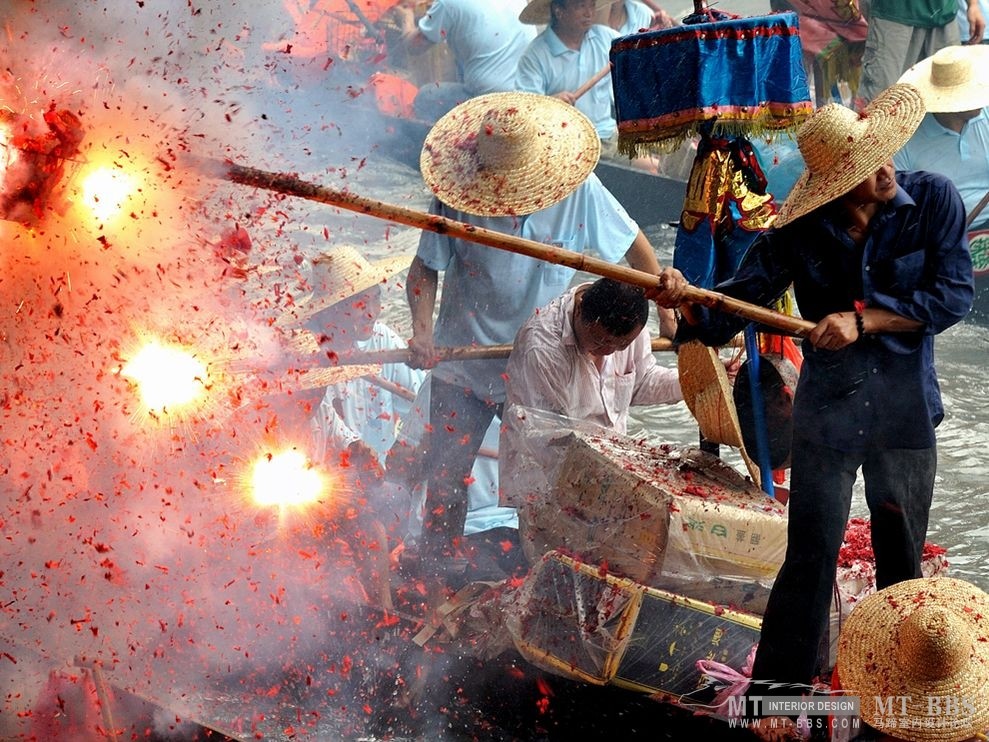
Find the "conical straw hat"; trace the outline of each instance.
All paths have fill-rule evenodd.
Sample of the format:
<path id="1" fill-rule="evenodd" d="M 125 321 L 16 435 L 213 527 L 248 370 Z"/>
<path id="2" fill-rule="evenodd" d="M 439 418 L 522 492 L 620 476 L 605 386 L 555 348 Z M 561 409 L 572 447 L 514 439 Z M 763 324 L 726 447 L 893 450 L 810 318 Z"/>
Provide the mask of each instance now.
<path id="1" fill-rule="evenodd" d="M 898 82 L 912 85 L 919 90 L 927 111 L 946 113 L 976 110 L 989 105 L 989 79 L 985 73 L 989 68 L 989 46 L 983 45 L 948 46 L 914 65 L 903 74 Z"/>
<path id="2" fill-rule="evenodd" d="M 547 208 L 564 199 L 584 181 L 597 164 L 602 145 L 591 121 L 573 106 L 553 97 L 524 92 L 503 92 L 474 97 L 460 104 L 438 120 L 427 135 L 420 157 L 420 167 L 424 180 L 435 195 L 445 204 L 468 214 L 483 216 L 522 216 Z"/>
<path id="3" fill-rule="evenodd" d="M 677 355 L 678 368 L 680 384 L 685 403 L 697 421 L 701 433 L 706 440 L 738 448 L 751 477 L 758 485 L 761 481 L 758 470 L 745 449 L 742 432 L 733 398 L 731 385 L 725 367 L 716 351 L 698 341 L 691 341 L 680 346 Z"/>
<path id="4" fill-rule="evenodd" d="M 551 19 L 551 8 L 552 0 L 531 0 L 522 11 L 519 16 L 519 21 L 525 24 L 532 25 L 546 25 L 550 23 Z M 613 0 L 596 0 L 595 5 L 595 10 L 602 9 L 611 5 Z"/>
<path id="5" fill-rule="evenodd" d="M 301 324 L 319 312 L 384 282 L 409 267 L 413 259 L 412 255 L 395 256 L 372 262 L 367 260 L 360 251 L 351 246 L 344 245 L 322 254 L 313 259 L 309 281 L 310 292 L 295 302 L 294 306 L 276 319 L 277 326 Z"/>
<path id="6" fill-rule="evenodd" d="M 774 224 L 777 229 L 851 191 L 891 158 L 913 135 L 925 113 L 923 101 L 917 89 L 909 85 L 895 84 L 881 93 L 860 114 L 840 104 L 829 104 L 819 109 L 797 130 L 797 143 L 806 167 L 781 208 Z"/>
<path id="7" fill-rule="evenodd" d="M 837 655 L 838 674 L 844 691 L 861 699 L 861 716 L 865 722 L 878 729 L 891 727 L 889 699 L 895 699 L 893 712 L 897 730 L 889 730 L 899 739 L 924 742 L 959 742 L 989 729 L 989 596 L 969 582 L 945 577 L 906 580 L 866 597 L 854 609 L 840 632 Z"/>

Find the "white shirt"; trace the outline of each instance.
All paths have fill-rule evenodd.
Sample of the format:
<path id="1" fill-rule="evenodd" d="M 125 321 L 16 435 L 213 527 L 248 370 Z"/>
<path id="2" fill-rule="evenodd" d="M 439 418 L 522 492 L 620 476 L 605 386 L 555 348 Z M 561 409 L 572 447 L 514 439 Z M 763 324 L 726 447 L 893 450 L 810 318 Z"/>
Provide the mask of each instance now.
<path id="1" fill-rule="evenodd" d="M 677 370 L 658 365 L 653 354 L 649 331 L 645 327 L 627 348 L 606 356 L 600 371 L 589 355 L 579 351 L 572 319 L 578 285 L 534 314 L 519 330 L 507 366 L 505 424 L 501 438 L 502 460 L 502 503 L 518 505 L 521 493 L 513 491 L 515 479 L 507 473 L 521 468 L 520 453 L 526 448 L 517 438 L 520 434 L 516 418 L 524 414 L 524 408 L 542 410 L 577 421 L 594 424 L 622 434 L 626 433 L 630 405 L 675 403 L 683 399 Z"/>
<path id="2" fill-rule="evenodd" d="M 622 434 L 626 433 L 630 405 L 674 403 L 683 399 L 676 370 L 659 365 L 652 352 L 650 332 L 645 327 L 628 347 L 604 357 L 602 368 L 598 369 L 591 356 L 582 352 L 578 347 L 572 319 L 576 293 L 591 284 L 584 284 L 568 291 L 534 314 L 519 330 L 508 362 L 506 388 L 506 404 L 535 408 L 598 424 Z"/>
<path id="3" fill-rule="evenodd" d="M 324 462 L 327 456 L 343 450 L 358 439 L 378 453 L 379 460 L 383 465 L 385 456 L 395 441 L 400 422 L 412 406 L 409 401 L 393 394 L 363 377 L 328 386 L 317 410 L 310 422 L 312 437 L 313 457 L 315 461 Z M 380 373 L 381 377 L 414 393 L 418 391 L 425 376 L 425 371 L 412 369 L 404 364 L 384 364 Z M 407 347 L 405 341 L 386 325 L 376 321 L 371 338 L 357 343 L 359 351 L 372 351 Z"/>
<path id="4" fill-rule="evenodd" d="M 417 25 L 423 35 L 433 43 L 446 42 L 459 66 L 465 88 L 473 96 L 496 92 L 513 90 L 518 59 L 536 34 L 536 28 L 517 19 L 526 4 L 525 0 L 500 0 L 486 3 L 475 0 L 434 0 Z"/>

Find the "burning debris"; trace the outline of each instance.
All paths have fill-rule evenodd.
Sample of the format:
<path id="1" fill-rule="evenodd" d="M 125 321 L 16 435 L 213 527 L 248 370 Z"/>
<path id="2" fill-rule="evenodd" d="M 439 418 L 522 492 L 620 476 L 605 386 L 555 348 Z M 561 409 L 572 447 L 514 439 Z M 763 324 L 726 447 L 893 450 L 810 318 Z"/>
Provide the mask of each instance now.
<path id="1" fill-rule="evenodd" d="M 19 222 L 26 225 L 37 224 L 43 217 L 47 209 L 59 209 L 52 201 L 55 197 L 55 190 L 64 174 L 67 161 L 79 154 L 84 132 L 80 118 L 70 110 L 57 108 L 54 101 L 41 117 L 42 124 L 36 117 L 0 109 L 0 218 Z"/>
<path id="2" fill-rule="evenodd" d="M 354 730 L 363 723 L 362 667 L 394 665 L 394 658 L 376 658 L 375 624 L 355 620 L 355 606 L 368 599 L 366 555 L 389 554 L 360 518 L 363 495 L 352 467 L 308 461 L 308 419 L 319 400 L 280 377 L 284 349 L 273 319 L 297 296 L 307 260 L 347 234 L 369 239 L 339 215 L 212 182 L 175 163 L 174 153 L 196 151 L 348 180 L 367 143 L 340 143 L 344 128 L 367 132 L 354 114 L 364 102 L 325 84 L 334 67 L 319 75 L 320 97 L 285 83 L 285 60 L 261 49 L 292 23 L 280 2 L 230 2 L 216 7 L 157 2 L 56 1 L 47 4 L 10 2 L 0 43 L 5 62 L 0 81 L 0 255 L 0 544 L 0 679 L 6 698 L 0 709 L 0 737 L 43 736 L 71 717 L 73 739 L 96 739 L 109 725 L 144 738 L 152 727 L 163 739 L 185 719 L 200 719 L 221 692 L 233 695 L 228 731 L 242 737 L 266 733 L 276 714 L 263 712 L 288 687 L 294 688 L 300 730 L 321 723 Z M 93 667 L 115 691 L 111 723 L 94 706 Z M 122 691 L 146 700 L 127 709 Z M 168 719 L 150 718 L 149 701 Z"/>

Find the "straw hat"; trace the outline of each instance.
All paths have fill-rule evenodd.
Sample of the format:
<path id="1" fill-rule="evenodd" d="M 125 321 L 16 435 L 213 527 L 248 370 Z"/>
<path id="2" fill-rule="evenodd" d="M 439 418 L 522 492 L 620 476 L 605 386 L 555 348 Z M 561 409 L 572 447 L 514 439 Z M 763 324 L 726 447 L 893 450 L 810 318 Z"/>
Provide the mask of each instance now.
<path id="1" fill-rule="evenodd" d="M 413 255 L 403 255 L 370 262 L 357 250 L 350 246 L 343 246 L 320 255 L 312 261 L 310 286 L 311 290 L 309 294 L 296 301 L 294 306 L 276 320 L 276 324 L 282 326 L 303 322 L 321 311 L 386 281 L 393 276 L 410 267 Z"/>
<path id="2" fill-rule="evenodd" d="M 316 335 L 305 330 L 298 329 L 280 340 L 280 361 L 275 368 L 258 371 L 263 379 L 270 379 L 270 391 L 295 392 L 323 388 L 335 384 L 344 383 L 363 376 L 381 373 L 382 364 L 349 364 L 322 366 L 319 361 L 326 363 L 327 359 Z M 258 372 L 256 356 L 253 365 L 248 365 L 246 361 L 237 365 Z"/>
<path id="3" fill-rule="evenodd" d="M 756 483 L 760 482 L 759 472 L 745 450 L 743 436 L 732 394 L 732 388 L 724 365 L 715 350 L 695 340 L 679 345 L 677 358 L 680 386 L 686 405 L 697 421 L 701 433 L 707 441 L 728 445 L 740 449 L 743 459 L 750 474 Z"/>
<path id="4" fill-rule="evenodd" d="M 472 215 L 487 216 L 527 215 L 561 201 L 583 183 L 597 163 L 600 153 L 600 140 L 590 120 L 573 106 L 558 99 L 533 93 L 501 92 L 472 98 L 457 106 L 437 121 L 426 137 L 420 159 L 420 168 L 426 183 L 441 201 L 454 208 Z"/>
<path id="5" fill-rule="evenodd" d="M 948 46 L 914 65 L 903 74 L 898 82 L 912 85 L 918 89 L 928 112 L 948 113 L 975 110 L 989 105 L 989 81 L 984 73 L 989 65 L 989 46 L 981 45 Z"/>
<path id="6" fill-rule="evenodd" d="M 861 718 L 876 729 L 886 729 L 898 738 L 928 742 L 957 742 L 989 729 L 989 595 L 963 580 L 942 577 L 907 580 L 866 597 L 856 606 L 839 634 L 837 661 L 842 688 L 847 694 L 861 697 Z M 889 698 L 895 698 L 892 711 L 897 718 L 890 720 Z M 905 698 L 906 714 L 902 714 L 900 698 Z M 948 709 L 949 698 L 954 706 Z"/>
<path id="7" fill-rule="evenodd" d="M 923 117 L 925 110 L 919 92 L 910 85 L 895 84 L 884 91 L 871 102 L 861 114 L 839 104 L 829 104 L 819 109 L 798 129 L 797 142 L 806 167 L 781 208 L 773 226 L 780 227 L 849 192 L 871 175 L 910 139 Z"/>
<path id="8" fill-rule="evenodd" d="M 534 25 L 548 25 L 551 21 L 551 6 L 552 0 L 530 0 L 519 16 L 519 21 L 525 24 Z M 613 0 L 596 0 L 595 5 L 595 11 L 610 6 Z"/>

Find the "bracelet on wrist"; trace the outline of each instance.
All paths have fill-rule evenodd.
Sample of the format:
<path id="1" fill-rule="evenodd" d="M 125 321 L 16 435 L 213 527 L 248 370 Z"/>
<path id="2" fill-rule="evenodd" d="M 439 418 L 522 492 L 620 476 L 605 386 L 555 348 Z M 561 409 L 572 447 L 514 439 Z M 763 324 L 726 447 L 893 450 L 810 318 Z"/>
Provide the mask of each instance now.
<path id="1" fill-rule="evenodd" d="M 858 333 L 858 337 L 862 337 L 865 333 L 863 313 L 865 309 L 865 304 L 861 301 L 855 301 L 854 306 L 856 328 Z"/>

